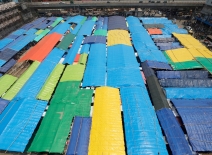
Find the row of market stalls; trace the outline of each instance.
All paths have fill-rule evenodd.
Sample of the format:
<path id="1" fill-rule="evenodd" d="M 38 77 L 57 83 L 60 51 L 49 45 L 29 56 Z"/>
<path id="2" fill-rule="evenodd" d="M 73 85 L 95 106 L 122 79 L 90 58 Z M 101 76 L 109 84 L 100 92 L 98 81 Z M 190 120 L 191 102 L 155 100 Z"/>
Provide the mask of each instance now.
<path id="1" fill-rule="evenodd" d="M 0 41 L 0 71 L 1 75 L 0 82 L 0 150 L 20 152 L 41 152 L 89 155 L 111 154 L 124 155 L 156 154 L 191 155 L 200 152 L 212 152 L 211 137 L 210 109 L 212 101 L 212 81 L 209 77 L 211 70 L 211 52 L 184 30 L 179 28 L 166 18 L 139 18 L 131 16 L 126 18 L 120 16 L 102 17 L 87 17 L 78 15 L 78 16 L 64 18 L 60 17 L 39 18 L 23 26 Z"/>

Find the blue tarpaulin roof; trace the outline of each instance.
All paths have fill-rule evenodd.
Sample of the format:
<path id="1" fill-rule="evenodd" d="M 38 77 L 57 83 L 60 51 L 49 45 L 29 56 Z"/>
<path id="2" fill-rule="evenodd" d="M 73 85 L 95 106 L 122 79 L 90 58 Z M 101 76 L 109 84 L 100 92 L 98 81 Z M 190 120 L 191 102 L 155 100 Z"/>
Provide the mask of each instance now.
<path id="1" fill-rule="evenodd" d="M 146 78 L 151 76 L 155 75 L 154 70 L 148 66 L 147 61 L 146 61 L 142 63 L 142 70 Z"/>
<path id="2" fill-rule="evenodd" d="M 5 73 L 16 63 L 16 60 L 12 59 L 10 60 L 6 63 L 6 64 L 1 67 L 0 68 L 0 72 Z"/>
<path id="3" fill-rule="evenodd" d="M 0 41 L 0 49 L 4 48 L 4 47 L 13 41 L 13 39 L 5 38 L 1 40 Z"/>
<path id="4" fill-rule="evenodd" d="M 192 155 L 192 153 L 187 140 L 186 139 L 184 134 L 180 126 L 171 110 L 167 108 L 164 108 L 156 111 L 157 115 L 163 130 L 164 131 L 168 142 L 171 149 L 173 155 Z"/>
<path id="5" fill-rule="evenodd" d="M 83 36 L 78 35 L 74 41 L 73 45 L 72 46 L 68 52 L 68 54 L 63 62 L 63 64 L 72 64 L 73 63 L 76 56 L 79 50 L 80 46 L 81 45 L 84 38 Z"/>
<path id="6" fill-rule="evenodd" d="M 146 61 L 146 62 L 148 66 L 148 67 L 158 69 L 172 70 L 171 66 L 167 63 L 160 62 L 156 61 Z"/>
<path id="7" fill-rule="evenodd" d="M 122 45 L 123 44 L 120 44 L 116 45 L 107 47 L 107 70 L 118 68 L 120 69 L 123 68 L 138 68 L 139 66 L 139 65 L 135 57 L 135 55 L 134 50 L 132 46 Z"/>
<path id="8" fill-rule="evenodd" d="M 14 35 L 19 35 L 19 36 L 25 33 L 26 30 L 22 29 L 19 29 L 11 33 Z"/>
<path id="9" fill-rule="evenodd" d="M 85 44 L 83 45 L 82 46 L 82 47 L 80 51 L 80 54 L 87 53 L 88 55 L 90 48 L 90 44 Z"/>
<path id="10" fill-rule="evenodd" d="M 0 114 L 1 114 L 9 103 L 11 101 L 0 98 Z"/>
<path id="11" fill-rule="evenodd" d="M 32 28 L 30 29 L 23 34 L 29 34 L 27 35 L 31 34 L 34 34 L 38 31 L 37 30 Z"/>
<path id="12" fill-rule="evenodd" d="M 57 48 L 54 48 L 50 53 L 42 62 L 37 69 L 33 74 L 22 88 L 17 95 L 17 96 L 22 98 L 27 97 L 37 98 L 36 97 L 37 95 L 43 86 L 46 81 L 46 80 L 54 68 L 58 63 L 62 57 L 64 53 L 64 51 Z"/>
<path id="13" fill-rule="evenodd" d="M 32 41 L 33 41 L 36 36 L 35 34 L 28 34 L 30 35 L 26 35 L 20 40 L 19 41 L 19 42 L 15 43 L 17 44 L 14 44 L 11 46 L 9 48 L 16 51 L 19 51 Z"/>
<path id="14" fill-rule="evenodd" d="M 85 21 L 78 33 L 78 35 L 89 35 L 87 36 L 91 35 L 93 28 L 95 24 L 95 21 L 89 20 L 87 21 Z"/>
<path id="15" fill-rule="evenodd" d="M 152 38 L 171 38 L 171 35 L 151 35 Z"/>
<path id="16" fill-rule="evenodd" d="M 211 121 L 212 123 L 212 116 L 211 118 L 212 112 L 211 110 L 212 106 L 212 100 L 185 100 L 173 100 L 172 98 L 171 102 L 172 101 L 177 109 L 178 112 L 181 117 L 187 132 L 188 138 L 192 147 L 193 151 L 212 151 L 212 145 L 211 141 L 212 137 L 212 129 L 211 131 L 212 126 Z M 209 92 L 207 93 L 212 93 L 210 92 Z"/>
<path id="17" fill-rule="evenodd" d="M 141 22 L 144 24 L 159 24 L 172 23 L 172 21 L 167 19 L 168 18 L 162 17 L 164 18 L 158 17 L 160 18 L 156 17 L 142 17 L 138 18 L 143 21 Z"/>
<path id="18" fill-rule="evenodd" d="M 212 79 L 160 79 L 159 82 L 162 87 L 185 87 L 183 88 L 188 87 L 200 87 L 198 88 L 202 87 L 205 88 L 203 87 L 207 88 L 205 87 L 212 87 Z"/>
<path id="19" fill-rule="evenodd" d="M 80 24 L 80 22 L 86 17 L 84 16 L 79 15 L 72 17 L 67 20 L 66 22 L 69 23 L 73 23 Z"/>
<path id="20" fill-rule="evenodd" d="M 15 98 L 17 99 L 12 100 L 10 104 L 15 106 L 8 110 L 6 114 L 4 112 L 4 117 L 0 119 L 2 120 L 0 122 L 1 127 L 0 142 L 0 149 L 3 150 L 9 151 L 24 152 L 25 148 L 27 145 L 45 109 L 48 102 L 27 98 L 23 99 L 19 99 Z"/>
<path id="21" fill-rule="evenodd" d="M 56 32 L 63 35 L 66 31 L 70 29 L 70 25 L 68 23 L 64 22 L 65 23 L 61 23 L 50 31 L 49 34 L 51 34 L 55 32 Z"/>
<path id="22" fill-rule="evenodd" d="M 125 17 L 119 16 L 111 16 L 109 17 L 108 26 L 108 30 L 112 30 L 119 29 L 128 30 L 128 26 L 127 28 Z"/>
<path id="23" fill-rule="evenodd" d="M 92 44 L 90 48 L 90 50 L 86 67 L 84 75 L 83 80 L 82 86 L 84 87 L 89 86 L 105 86 L 106 72 L 106 45 L 104 44 Z"/>
<path id="24" fill-rule="evenodd" d="M 82 25 L 80 24 L 79 24 L 72 30 L 71 28 L 70 31 L 71 33 L 76 35 L 79 31 Z"/>
<path id="25" fill-rule="evenodd" d="M 164 155 L 168 155 L 166 148 L 165 142 L 155 113 L 147 91 L 145 87 L 125 87 L 120 89 L 122 104 L 123 114 L 124 120 L 125 136 L 126 140 L 127 154 L 130 155 L 138 155 L 142 154 L 148 155 L 146 154 L 159 155 L 157 154 Z"/>
<path id="26" fill-rule="evenodd" d="M 1 52 L 0 53 L 0 59 L 5 61 L 5 62 L 12 58 L 16 53 L 17 53 L 19 52 L 8 48 L 6 49 Z"/>
<path id="27" fill-rule="evenodd" d="M 17 44 L 24 38 L 26 37 L 23 35 L 22 35 L 20 36 L 12 42 L 10 43 L 6 46 L 0 50 L 1 51 L 2 51 L 13 46 L 13 45 Z"/>
<path id="28" fill-rule="evenodd" d="M 1 59 L 1 56 L 0 59 L 0 67 L 4 65 L 6 62 L 6 61 Z"/>
<path id="29" fill-rule="evenodd" d="M 88 149 L 90 133 L 91 125 L 91 118 L 89 117 L 75 117 L 73 124 L 70 140 L 70 141 L 66 155 L 72 155 L 76 154 L 83 155 L 87 155 L 88 153 Z"/>
<path id="30" fill-rule="evenodd" d="M 157 77 L 160 79 L 204 79 L 208 78 L 208 71 L 192 70 L 194 71 L 157 71 Z"/>
<path id="31" fill-rule="evenodd" d="M 107 70 L 107 86 L 116 87 L 120 88 L 118 87 L 135 86 L 144 86 L 144 84 L 141 73 L 138 66 L 138 68 L 126 68 L 118 69 L 120 68 L 115 69 Z"/>
<path id="32" fill-rule="evenodd" d="M 176 99 L 211 99 L 212 97 L 212 88 L 176 88 L 172 87 L 174 88 L 163 88 L 165 89 L 166 97 L 169 99 L 173 99 L 171 98 Z"/>

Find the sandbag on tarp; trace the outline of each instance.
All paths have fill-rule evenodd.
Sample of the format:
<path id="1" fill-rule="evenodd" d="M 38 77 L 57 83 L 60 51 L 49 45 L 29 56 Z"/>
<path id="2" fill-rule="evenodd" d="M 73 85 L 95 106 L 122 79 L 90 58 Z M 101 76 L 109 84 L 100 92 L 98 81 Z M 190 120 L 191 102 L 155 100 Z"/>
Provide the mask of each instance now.
<path id="1" fill-rule="evenodd" d="M 171 88 L 164 88 L 166 95 L 166 97 L 169 99 L 173 99 L 171 98 L 176 99 L 212 99 L 212 88 L 178 88 L 172 87 L 174 88 L 169 87 Z"/>
<path id="2" fill-rule="evenodd" d="M 154 70 L 148 66 L 147 61 L 144 62 L 140 65 L 142 65 L 142 69 L 144 73 L 145 77 L 147 77 L 155 75 Z"/>
<path id="3" fill-rule="evenodd" d="M 153 41 L 157 43 L 161 43 L 174 42 L 176 40 L 173 38 L 153 38 Z"/>
<path id="4" fill-rule="evenodd" d="M 192 147 L 193 151 L 212 151 L 212 145 L 211 141 L 212 137 L 212 129 L 211 131 L 212 126 L 211 122 L 212 122 L 211 112 L 212 104 L 212 100 L 205 99 L 197 100 L 177 100 L 171 99 L 177 109 L 178 112 L 182 119 L 182 120 L 187 132 L 188 138 Z"/>
<path id="5" fill-rule="evenodd" d="M 11 101 L 7 100 L 0 98 L 0 115 L 2 112 L 6 107 L 9 103 Z"/>
<path id="6" fill-rule="evenodd" d="M 158 69 L 172 70 L 171 66 L 167 63 L 160 62 L 156 61 L 144 61 L 147 63 L 148 67 Z"/>
<path id="7" fill-rule="evenodd" d="M 162 87 L 212 87 L 212 79 L 160 79 L 159 82 Z"/>
<path id="8" fill-rule="evenodd" d="M 194 70 L 190 71 L 157 71 L 157 77 L 160 79 L 204 79 L 208 78 L 208 71 Z"/>
<path id="9" fill-rule="evenodd" d="M 164 25 L 162 24 L 144 24 L 144 26 L 146 29 L 151 28 L 160 28 L 158 29 L 164 28 Z"/>
<path id="10" fill-rule="evenodd" d="M 128 30 L 125 19 L 125 17 L 119 16 L 111 16 L 110 18 L 109 16 L 108 26 L 108 30 L 120 29 L 124 30 Z"/>
<path id="11" fill-rule="evenodd" d="M 161 109 L 156 112 L 161 125 L 164 132 L 165 132 L 166 138 L 168 142 L 171 149 L 173 155 L 192 155 L 192 153 L 187 140 L 186 139 L 184 134 L 180 126 L 171 110 L 167 108 L 162 108 L 164 109 Z"/>
<path id="12" fill-rule="evenodd" d="M 88 149 L 90 133 L 91 123 L 91 117 L 75 117 L 73 124 L 70 140 L 70 142 L 68 146 L 68 151 L 67 149 L 66 155 L 73 155 L 77 154 L 82 155 L 87 155 L 88 153 Z"/>
<path id="13" fill-rule="evenodd" d="M 162 88 L 161 88 L 159 83 L 158 80 L 155 75 L 147 77 L 146 77 L 149 90 L 151 99 L 152 99 L 152 102 L 155 108 L 155 110 L 158 110 L 162 108 L 169 108 L 169 105 L 165 96 L 163 92 Z"/>

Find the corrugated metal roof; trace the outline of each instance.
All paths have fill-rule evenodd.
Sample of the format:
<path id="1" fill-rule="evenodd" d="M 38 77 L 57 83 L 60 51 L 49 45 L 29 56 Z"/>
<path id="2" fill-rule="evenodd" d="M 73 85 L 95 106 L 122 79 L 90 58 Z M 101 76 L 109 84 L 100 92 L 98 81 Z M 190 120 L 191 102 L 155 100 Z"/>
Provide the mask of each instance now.
<path id="1" fill-rule="evenodd" d="M 0 79 L 0 89 L 1 87 L 0 92 L 0 96 L 2 96 L 13 84 L 18 78 L 8 74 L 3 75 Z"/>

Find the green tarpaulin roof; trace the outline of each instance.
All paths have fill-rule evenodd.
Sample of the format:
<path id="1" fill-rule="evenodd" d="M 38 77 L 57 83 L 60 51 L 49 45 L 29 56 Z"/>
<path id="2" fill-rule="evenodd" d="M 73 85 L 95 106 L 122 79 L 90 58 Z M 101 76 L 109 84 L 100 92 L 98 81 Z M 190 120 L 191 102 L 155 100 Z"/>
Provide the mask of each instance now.
<path id="1" fill-rule="evenodd" d="M 107 36 L 107 30 L 101 29 L 97 30 L 95 30 L 94 35 Z"/>
<path id="2" fill-rule="evenodd" d="M 34 34 L 39 35 L 44 31 L 44 30 L 41 29 L 39 30 Z"/>
<path id="3" fill-rule="evenodd" d="M 82 80 L 85 68 L 85 65 L 77 64 L 75 65 L 68 65 L 65 70 L 61 79 L 60 82 L 69 81 L 80 81 Z"/>
<path id="4" fill-rule="evenodd" d="M 65 66 L 61 64 L 58 64 L 54 69 L 46 81 L 44 85 L 41 90 L 37 96 L 37 99 L 49 101 L 56 86 L 62 73 Z"/>
<path id="5" fill-rule="evenodd" d="M 59 17 L 49 26 L 54 27 L 59 23 L 60 23 L 61 20 L 62 22 L 63 18 L 61 17 Z"/>
<path id="6" fill-rule="evenodd" d="M 57 47 L 64 50 L 67 50 L 70 45 L 74 39 L 75 37 L 75 35 L 70 33 L 66 35 L 63 39 L 58 45 Z"/>
<path id="7" fill-rule="evenodd" d="M 36 61 L 34 61 L 31 65 L 20 77 L 15 83 L 7 92 L 3 97 L 3 98 L 8 100 L 12 100 L 23 86 L 31 76 L 37 68 L 39 66 L 40 62 Z"/>
<path id="8" fill-rule="evenodd" d="M 59 153 L 63 153 L 64 149 L 70 130 L 71 123 L 74 116 L 79 116 L 86 117 L 90 116 L 90 110 L 92 99 L 93 90 L 80 89 L 78 86 L 81 82 L 60 82 L 56 91 L 54 95 L 54 99 L 52 100 L 48 109 L 46 115 L 42 121 L 40 126 L 33 140 L 29 149 L 28 148 L 28 152 L 42 152 Z M 63 95 L 62 99 L 61 97 L 61 92 Z"/>
<path id="9" fill-rule="evenodd" d="M 195 60 L 193 61 L 180 62 L 174 63 L 164 51 L 164 54 L 169 63 L 170 65 L 171 63 L 171 65 L 174 70 L 178 70 L 191 69 L 199 68 L 203 68 L 203 66 L 196 61 Z"/>
<path id="10" fill-rule="evenodd" d="M 97 17 L 92 17 L 92 21 L 97 21 L 98 20 Z"/>
<path id="11" fill-rule="evenodd" d="M 212 64 L 210 60 L 212 59 L 203 58 L 199 57 L 195 57 L 198 62 L 202 65 L 204 65 L 202 66 L 206 69 L 212 74 Z"/>
<path id="12" fill-rule="evenodd" d="M 85 65 L 87 61 L 88 54 L 84 53 L 85 54 L 81 54 L 80 57 L 79 62 L 77 63 Z"/>
<path id="13" fill-rule="evenodd" d="M 40 34 L 33 40 L 37 42 L 42 39 L 45 35 L 49 33 L 51 31 L 48 29 L 46 29 L 40 33 Z"/>
<path id="14" fill-rule="evenodd" d="M 6 74 L 0 78 L 0 96 L 2 96 L 12 85 L 18 78 L 11 75 Z"/>

